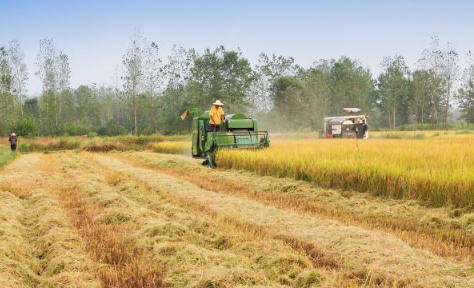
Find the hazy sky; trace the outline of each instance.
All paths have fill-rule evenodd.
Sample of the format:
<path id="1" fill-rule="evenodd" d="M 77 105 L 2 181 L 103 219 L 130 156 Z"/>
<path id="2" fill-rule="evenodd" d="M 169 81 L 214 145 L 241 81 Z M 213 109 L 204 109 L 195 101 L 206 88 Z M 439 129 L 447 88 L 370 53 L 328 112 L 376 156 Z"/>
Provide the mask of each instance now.
<path id="1" fill-rule="evenodd" d="M 208 47 L 213 48 L 221 44 L 230 49 L 241 48 L 244 55 L 254 63 L 261 52 L 294 57 L 299 65 L 309 66 L 316 60 L 324 58 L 338 58 L 343 55 L 357 59 L 376 73 L 380 72 L 380 63 L 384 56 L 399 54 L 404 56 L 410 66 L 414 66 L 423 49 L 429 47 L 432 35 L 439 37 L 441 43 L 451 42 L 461 55 L 474 48 L 474 1 L 344 1 L 340 0 L 326 1 L 246 1 L 130 1 L 123 0 L 107 1 L 50 1 L 0 0 L 0 46 L 5 45 L 14 38 L 19 40 L 25 52 L 30 76 L 28 89 L 32 95 L 41 92 L 41 82 L 34 74 L 36 70 L 35 61 L 40 38 L 53 38 L 57 49 L 69 55 L 72 73 L 71 82 L 73 89 L 81 84 L 102 83 L 111 83 L 115 67 L 121 68 L 121 59 L 135 30 L 139 29 L 142 35 L 155 42 L 161 47 L 163 59 L 174 43 L 201 51 Z"/>

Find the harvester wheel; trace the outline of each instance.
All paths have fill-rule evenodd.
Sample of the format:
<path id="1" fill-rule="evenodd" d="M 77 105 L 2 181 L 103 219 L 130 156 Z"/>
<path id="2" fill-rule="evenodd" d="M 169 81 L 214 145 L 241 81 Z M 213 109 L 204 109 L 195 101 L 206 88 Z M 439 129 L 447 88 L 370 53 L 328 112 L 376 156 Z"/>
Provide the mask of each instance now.
<path id="1" fill-rule="evenodd" d="M 206 160 L 207 164 L 210 168 L 214 168 L 216 167 L 214 159 L 214 155 L 210 153 L 208 155 L 207 153 Z"/>

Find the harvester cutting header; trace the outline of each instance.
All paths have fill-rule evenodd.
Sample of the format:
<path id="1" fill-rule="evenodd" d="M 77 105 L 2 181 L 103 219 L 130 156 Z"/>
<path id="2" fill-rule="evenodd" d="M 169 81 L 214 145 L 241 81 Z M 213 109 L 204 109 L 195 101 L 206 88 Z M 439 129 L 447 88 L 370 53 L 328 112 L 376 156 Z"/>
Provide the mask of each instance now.
<path id="1" fill-rule="evenodd" d="M 207 159 L 203 162 L 211 167 L 215 167 L 215 154 L 220 149 L 257 149 L 265 147 L 269 147 L 268 131 L 258 131 L 258 121 L 240 113 L 225 115 L 222 109 L 223 103 L 217 100 L 211 109 L 201 114 L 197 108 L 190 108 L 185 111 L 181 117 L 182 121 L 192 115 L 192 154 L 193 158 Z"/>

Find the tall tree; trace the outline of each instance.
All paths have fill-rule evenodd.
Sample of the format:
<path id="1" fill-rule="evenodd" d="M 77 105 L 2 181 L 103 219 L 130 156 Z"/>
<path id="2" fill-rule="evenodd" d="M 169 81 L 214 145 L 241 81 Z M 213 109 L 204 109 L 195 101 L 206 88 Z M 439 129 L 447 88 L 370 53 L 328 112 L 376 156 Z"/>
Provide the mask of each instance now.
<path id="1" fill-rule="evenodd" d="M 9 57 L 7 51 L 4 47 L 0 47 L 0 114 L 1 112 L 0 121 L 0 135 L 4 135 L 10 132 L 10 130 L 13 126 L 16 120 L 16 115 L 14 107 L 14 96 L 11 92 L 13 79 L 12 72 L 9 62 Z"/>
<path id="2" fill-rule="evenodd" d="M 158 104 L 161 108 L 163 119 L 162 119 L 167 125 L 163 125 L 172 131 L 185 131 L 189 129 L 189 123 L 185 122 L 177 121 L 178 117 L 186 108 L 193 107 L 200 107 L 198 98 L 201 93 L 194 93 L 194 86 L 187 86 L 188 82 L 190 82 L 192 77 L 191 73 L 197 56 L 195 51 L 192 49 L 189 50 L 179 46 L 174 45 L 171 53 L 168 57 L 167 62 L 164 66 L 166 81 L 166 88 L 160 103 Z"/>
<path id="3" fill-rule="evenodd" d="M 434 121 L 442 122 L 446 127 L 449 121 L 450 111 L 453 93 L 455 92 L 454 87 L 459 75 L 458 74 L 459 68 L 457 63 L 458 61 L 458 54 L 449 41 L 444 47 L 440 46 L 438 38 L 434 37 L 430 49 L 425 49 L 419 62 L 422 68 L 433 72 L 436 77 L 435 83 L 439 84 L 440 89 L 433 90 L 436 93 L 441 93 L 440 95 L 436 94 L 432 96 L 434 102 L 433 105 L 434 113 L 433 117 Z"/>
<path id="4" fill-rule="evenodd" d="M 138 103 L 138 96 L 142 91 L 142 87 L 144 79 L 143 74 L 144 57 L 143 53 L 143 47 L 146 39 L 141 36 L 137 31 L 132 40 L 131 46 L 127 49 L 126 53 L 123 57 L 122 61 L 125 69 L 124 84 L 125 91 L 131 100 L 132 107 L 133 113 L 133 130 L 135 135 L 138 135 Z"/>
<path id="5" fill-rule="evenodd" d="M 250 100 L 253 108 L 257 111 L 261 111 L 265 114 L 269 113 L 273 107 L 273 100 L 276 92 L 273 88 L 273 83 L 277 78 L 285 76 L 295 76 L 297 71 L 297 67 L 292 57 L 287 58 L 273 54 L 271 57 L 264 53 L 259 56 L 258 62 L 254 69 L 254 80 L 252 87 L 252 96 Z"/>
<path id="6" fill-rule="evenodd" d="M 461 119 L 469 123 L 474 123 L 474 62 L 471 58 L 470 64 L 466 68 L 463 74 L 463 81 L 459 90 L 456 96 L 459 106 L 461 113 Z"/>
<path id="7" fill-rule="evenodd" d="M 40 50 L 37 56 L 36 64 L 38 69 L 35 73 L 42 81 L 43 87 L 43 98 L 40 102 L 40 113 L 44 125 L 48 130 L 43 132 L 50 133 L 61 130 L 59 126 L 61 118 L 68 114 L 63 113 L 64 101 L 65 98 L 69 99 L 68 104 L 72 96 L 69 90 L 70 72 L 68 57 L 64 52 L 56 52 L 53 39 L 40 39 Z"/>
<path id="8" fill-rule="evenodd" d="M 412 76 L 411 89 L 411 93 L 412 97 L 409 105 L 412 116 L 415 123 L 425 123 L 425 119 L 429 119 L 433 110 L 432 105 L 434 104 L 432 100 L 432 95 L 441 94 L 435 90 L 436 77 L 432 71 L 419 69 L 413 72 Z"/>
<path id="9" fill-rule="evenodd" d="M 275 80 L 274 85 L 275 92 L 274 107 L 277 113 L 277 118 L 279 121 L 279 128 L 293 129 L 297 129 L 301 127 L 307 127 L 311 125 L 311 118 L 315 103 L 315 98 L 311 97 L 311 94 L 307 91 L 303 81 L 296 77 L 284 76 Z"/>
<path id="10" fill-rule="evenodd" d="M 409 73 L 410 73 L 403 57 L 399 56 L 385 58 L 382 64 L 384 71 L 378 78 L 378 85 L 379 103 L 383 111 L 387 118 L 389 127 L 390 129 L 394 129 L 399 124 L 407 124 L 408 120 L 407 107 L 408 101 Z"/>
<path id="11" fill-rule="evenodd" d="M 305 71 L 301 71 L 301 76 L 305 83 L 306 87 L 312 98 L 316 101 L 317 105 L 315 105 L 314 110 L 311 116 L 313 125 L 312 123 L 313 128 L 321 128 L 322 124 L 321 118 L 322 119 L 327 116 L 331 99 L 331 70 L 330 61 L 321 60 L 321 61 L 314 63 L 313 67 Z"/>
<path id="12" fill-rule="evenodd" d="M 203 55 L 196 58 L 192 70 L 192 79 L 190 84 L 195 95 L 197 95 L 196 104 L 201 108 L 208 108 L 215 99 L 220 99 L 226 102 L 226 112 L 228 113 L 245 111 L 248 105 L 247 101 L 249 94 L 251 85 L 254 80 L 252 70 L 248 60 L 243 57 L 240 50 L 234 51 L 227 51 L 222 45 L 213 51 L 206 49 Z"/>
<path id="13" fill-rule="evenodd" d="M 28 72 L 26 64 L 24 62 L 24 53 L 18 40 L 12 40 L 9 45 L 8 51 L 9 59 L 9 64 L 11 68 L 12 72 L 12 92 L 16 97 L 17 104 L 20 110 L 21 118 L 24 118 L 24 111 L 23 107 L 24 101 L 24 96 L 27 92 L 26 88 L 28 77 Z"/>
<path id="14" fill-rule="evenodd" d="M 71 74 L 69 63 L 69 58 L 64 52 L 60 52 L 57 56 L 56 62 L 57 80 L 57 85 L 58 89 L 57 94 L 57 101 L 58 111 L 57 115 L 58 119 L 63 119 L 69 115 L 68 106 L 67 104 L 72 104 L 72 94 L 70 91 L 70 72 Z"/>
<path id="15" fill-rule="evenodd" d="M 374 87 L 372 76 L 369 69 L 362 67 L 361 64 L 346 57 L 341 57 L 340 59 L 331 63 L 331 99 L 328 111 L 331 115 L 339 115 L 344 107 L 357 107 L 365 111 L 370 111 L 370 97 Z"/>
<path id="16" fill-rule="evenodd" d="M 37 56 L 37 60 L 36 64 L 38 69 L 35 73 L 42 81 L 43 88 L 43 92 L 50 91 L 56 93 L 58 88 L 57 81 L 58 76 L 57 73 L 57 55 L 53 40 L 45 38 L 40 40 L 40 50 Z"/>
<path id="17" fill-rule="evenodd" d="M 81 85 L 73 92 L 74 98 L 74 105 L 76 108 L 76 117 L 77 122 L 87 126 L 94 127 L 94 125 L 97 125 L 99 113 L 98 112 L 100 108 L 99 103 L 97 96 L 95 87 L 91 87 L 83 85 Z"/>
<path id="18" fill-rule="evenodd" d="M 159 55 L 159 48 L 157 44 L 153 42 L 149 43 L 145 43 L 145 47 L 143 49 L 143 57 L 144 59 L 143 68 L 145 91 L 149 97 L 154 98 L 163 91 L 164 77 L 164 73 L 163 64 L 161 59 Z"/>

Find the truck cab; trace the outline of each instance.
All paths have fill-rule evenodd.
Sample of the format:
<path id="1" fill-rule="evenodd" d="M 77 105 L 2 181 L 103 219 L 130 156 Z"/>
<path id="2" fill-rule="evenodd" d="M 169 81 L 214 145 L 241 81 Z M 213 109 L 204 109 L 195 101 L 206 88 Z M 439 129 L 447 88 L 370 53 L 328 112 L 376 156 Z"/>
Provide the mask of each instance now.
<path id="1" fill-rule="evenodd" d="M 367 115 L 354 115 L 360 113 L 360 109 L 356 108 L 345 108 L 344 110 L 350 114 L 346 116 L 324 117 L 323 130 L 322 132 L 323 136 L 329 139 L 338 138 L 368 139 L 368 130 Z"/>

